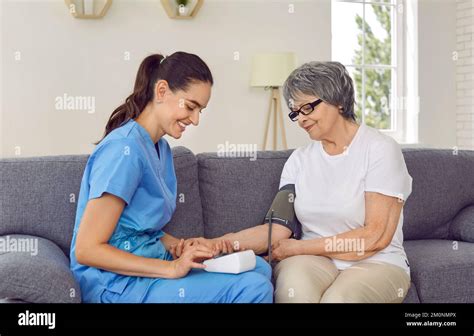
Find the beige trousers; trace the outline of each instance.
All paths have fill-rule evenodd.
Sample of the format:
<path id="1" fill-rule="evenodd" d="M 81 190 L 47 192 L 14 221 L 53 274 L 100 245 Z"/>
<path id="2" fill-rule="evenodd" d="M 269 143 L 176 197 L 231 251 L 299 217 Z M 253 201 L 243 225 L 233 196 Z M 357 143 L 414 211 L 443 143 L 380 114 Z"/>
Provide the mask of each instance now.
<path id="1" fill-rule="evenodd" d="M 275 303 L 401 303 L 406 295 L 411 283 L 408 275 L 402 268 L 388 263 L 378 262 L 366 262 L 362 261 L 342 271 L 338 270 L 330 258 L 322 256 L 301 255 L 288 258 L 278 263 L 274 269 L 276 281 Z"/>

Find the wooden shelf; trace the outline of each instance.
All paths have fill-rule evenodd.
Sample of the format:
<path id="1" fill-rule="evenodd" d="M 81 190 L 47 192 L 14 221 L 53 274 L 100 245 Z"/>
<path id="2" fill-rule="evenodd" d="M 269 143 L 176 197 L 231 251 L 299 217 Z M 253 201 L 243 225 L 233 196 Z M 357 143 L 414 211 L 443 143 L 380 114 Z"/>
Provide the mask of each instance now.
<path id="1" fill-rule="evenodd" d="M 90 15 L 83 14 L 84 8 L 84 1 L 82 0 L 65 0 L 65 2 L 68 7 L 70 13 L 74 18 L 83 19 L 99 19 L 104 17 L 110 7 L 112 3 L 112 0 L 99 1 L 96 3 L 103 3 L 103 6 L 96 14 Z M 74 8 L 74 10 L 70 9 Z"/>

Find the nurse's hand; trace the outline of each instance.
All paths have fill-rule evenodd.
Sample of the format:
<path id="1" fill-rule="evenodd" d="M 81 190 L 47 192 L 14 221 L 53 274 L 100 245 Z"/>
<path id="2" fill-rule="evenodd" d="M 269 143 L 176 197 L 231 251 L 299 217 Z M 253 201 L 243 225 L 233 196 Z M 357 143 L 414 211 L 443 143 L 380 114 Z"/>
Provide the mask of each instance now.
<path id="1" fill-rule="evenodd" d="M 205 260 L 212 258 L 213 254 L 206 248 L 202 246 L 196 245 L 184 249 L 182 255 L 178 259 L 171 261 L 172 269 L 172 278 L 181 278 L 185 276 L 194 268 L 200 269 L 204 269 L 206 266 L 201 263 L 204 259 Z"/>
<path id="2" fill-rule="evenodd" d="M 181 255 L 184 248 L 185 240 L 181 238 L 179 242 L 180 243 L 171 245 L 169 251 L 174 259 L 178 259 Z"/>
<path id="3" fill-rule="evenodd" d="M 188 248 L 198 244 L 196 240 L 198 238 L 189 238 L 191 239 L 183 240 L 185 239 L 180 239 L 179 243 L 171 245 L 169 251 L 174 259 L 178 259 L 183 253 L 184 250 Z M 207 247 L 210 248 L 211 250 L 211 247 Z"/>

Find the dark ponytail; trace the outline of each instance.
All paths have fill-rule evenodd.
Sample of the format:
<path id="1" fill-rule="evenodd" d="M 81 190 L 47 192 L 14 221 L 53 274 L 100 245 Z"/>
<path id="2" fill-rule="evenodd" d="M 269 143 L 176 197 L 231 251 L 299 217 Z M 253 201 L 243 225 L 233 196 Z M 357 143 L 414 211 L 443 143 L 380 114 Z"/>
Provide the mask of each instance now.
<path id="1" fill-rule="evenodd" d="M 179 90 L 186 90 L 191 82 L 207 82 L 213 85 L 213 78 L 210 70 L 203 60 L 196 55 L 183 52 L 176 52 L 166 58 L 159 54 L 154 54 L 145 58 L 140 65 L 136 78 L 133 93 L 125 99 L 125 103 L 116 108 L 112 113 L 105 128 L 105 132 L 103 137 L 97 144 L 111 132 L 126 122 L 139 116 L 146 106 L 154 97 L 154 89 L 155 85 L 158 80 L 166 80 L 172 92 Z"/>

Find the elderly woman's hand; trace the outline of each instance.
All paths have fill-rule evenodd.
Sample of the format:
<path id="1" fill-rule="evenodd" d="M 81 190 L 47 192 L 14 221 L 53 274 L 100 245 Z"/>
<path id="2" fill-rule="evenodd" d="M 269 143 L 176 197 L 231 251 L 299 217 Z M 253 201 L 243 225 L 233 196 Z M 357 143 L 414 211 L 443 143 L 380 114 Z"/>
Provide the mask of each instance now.
<path id="1" fill-rule="evenodd" d="M 301 241 L 293 239 L 281 239 L 272 245 L 272 259 L 276 261 L 280 261 L 289 257 L 301 254 Z"/>
<path id="2" fill-rule="evenodd" d="M 231 241 L 220 239 L 208 239 L 201 237 L 197 238 L 190 238 L 186 240 L 181 239 L 179 243 L 171 246 L 170 251 L 174 259 L 179 258 L 186 249 L 199 245 L 203 246 L 207 249 L 212 252 L 213 256 L 216 256 L 222 253 L 223 254 L 231 253 L 235 250 L 230 242 Z"/>

